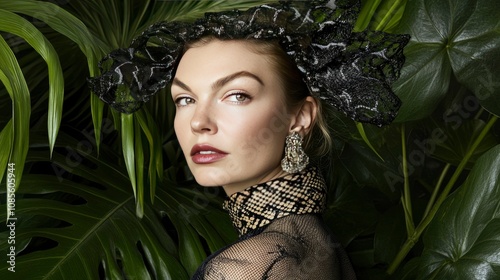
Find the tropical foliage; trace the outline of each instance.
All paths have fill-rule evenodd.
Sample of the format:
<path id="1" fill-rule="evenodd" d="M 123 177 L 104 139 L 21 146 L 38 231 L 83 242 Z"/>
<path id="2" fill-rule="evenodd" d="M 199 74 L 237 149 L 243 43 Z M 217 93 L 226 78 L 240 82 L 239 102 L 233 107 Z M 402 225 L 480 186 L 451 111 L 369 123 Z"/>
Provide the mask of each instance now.
<path id="1" fill-rule="evenodd" d="M 167 94 L 160 94 L 144 108 L 132 115 L 121 115 L 103 105 L 87 88 L 86 78 L 98 73 L 97 62 L 106 52 L 126 45 L 151 23 L 161 20 L 190 20 L 210 11 L 249 7 L 271 1 L 114 1 L 72 1 L 0 0 L 0 139 L 0 163 L 1 213 L 0 251 L 4 257 L 15 247 L 15 273 L 8 270 L 13 266 L 4 260 L 0 266 L 0 279 L 187 279 L 206 256 L 236 238 L 226 214 L 220 208 L 223 195 L 218 189 L 206 189 L 196 186 L 188 170 L 172 129 L 174 107 Z M 394 89 L 404 103 L 395 123 L 383 128 L 359 125 L 340 116 L 331 122 L 336 138 L 332 154 L 321 161 L 329 186 L 329 201 L 325 219 L 347 250 L 360 279 L 498 279 L 500 275 L 500 206 L 500 131 L 497 119 L 500 114 L 500 24 L 494 12 L 500 10 L 500 2 L 493 0 L 408 1 L 402 0 L 366 0 L 363 4 L 356 28 L 410 34 L 412 39 L 405 51 L 407 62 Z M 15 231 L 6 225 L 15 220 Z M 10 192 L 15 187 L 15 203 Z M 9 242 L 13 231 L 15 244 Z"/>

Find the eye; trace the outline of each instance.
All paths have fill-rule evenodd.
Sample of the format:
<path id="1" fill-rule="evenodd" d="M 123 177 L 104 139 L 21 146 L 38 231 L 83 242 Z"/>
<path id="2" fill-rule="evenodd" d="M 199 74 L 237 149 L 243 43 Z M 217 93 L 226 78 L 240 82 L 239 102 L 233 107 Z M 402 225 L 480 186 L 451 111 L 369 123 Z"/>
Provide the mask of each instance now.
<path id="1" fill-rule="evenodd" d="M 175 103 L 178 108 L 179 107 L 187 106 L 187 105 L 195 103 L 195 100 L 193 98 L 189 97 L 180 97 L 175 100 Z"/>
<path id="2" fill-rule="evenodd" d="M 237 92 L 237 93 L 230 94 L 227 98 L 228 101 L 236 103 L 242 103 L 247 101 L 251 99 L 249 95 L 241 92 Z"/>

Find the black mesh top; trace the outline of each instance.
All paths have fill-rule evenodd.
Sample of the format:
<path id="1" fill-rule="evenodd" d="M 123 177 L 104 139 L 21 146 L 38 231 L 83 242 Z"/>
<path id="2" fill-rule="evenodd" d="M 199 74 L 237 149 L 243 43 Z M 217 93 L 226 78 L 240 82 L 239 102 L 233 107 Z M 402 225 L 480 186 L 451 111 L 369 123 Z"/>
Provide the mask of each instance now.
<path id="1" fill-rule="evenodd" d="M 233 279 L 238 280 L 283 279 L 348 280 L 356 278 L 348 258 L 342 247 L 332 236 L 319 215 L 325 207 L 325 200 L 326 190 L 324 181 L 316 168 L 309 168 L 302 172 L 256 185 L 230 196 L 224 204 L 224 208 L 229 211 L 233 224 L 241 235 L 238 240 L 210 256 L 199 268 L 192 279 Z"/>

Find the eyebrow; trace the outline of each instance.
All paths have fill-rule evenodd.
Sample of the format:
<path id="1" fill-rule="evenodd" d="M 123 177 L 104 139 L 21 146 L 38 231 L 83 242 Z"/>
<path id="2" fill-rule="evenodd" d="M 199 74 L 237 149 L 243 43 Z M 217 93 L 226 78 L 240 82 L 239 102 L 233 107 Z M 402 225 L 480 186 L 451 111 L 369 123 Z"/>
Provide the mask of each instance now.
<path id="1" fill-rule="evenodd" d="M 256 75 L 247 71 L 240 71 L 219 79 L 212 84 L 212 88 L 213 90 L 217 90 L 224 86 L 226 84 L 235 79 L 242 77 L 248 77 L 252 78 L 258 82 L 262 85 L 264 85 L 263 81 Z M 192 92 L 192 91 L 189 86 L 188 86 L 177 78 L 175 77 L 172 82 L 173 85 L 176 85 L 187 91 Z"/>

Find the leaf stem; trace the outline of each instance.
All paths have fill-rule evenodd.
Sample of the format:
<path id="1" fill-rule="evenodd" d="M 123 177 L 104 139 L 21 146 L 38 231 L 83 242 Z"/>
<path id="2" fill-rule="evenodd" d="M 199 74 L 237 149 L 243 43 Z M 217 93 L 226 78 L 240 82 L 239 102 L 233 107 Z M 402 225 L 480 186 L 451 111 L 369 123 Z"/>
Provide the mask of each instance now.
<path id="1" fill-rule="evenodd" d="M 417 241 L 420 237 L 420 236 L 432 220 L 454 185 L 477 147 L 498 119 L 497 115 L 492 117 L 488 122 L 465 155 L 441 194 L 427 216 L 425 216 L 417 227 L 413 235 L 408 237 L 408 238 L 387 270 L 388 275 L 392 275 L 396 270 Z"/>
<path id="2" fill-rule="evenodd" d="M 443 169 L 436 185 L 434 188 L 432 195 L 428 203 L 425 211 L 423 217 L 425 218 L 429 213 L 435 201 L 440 188 L 447 173 L 451 165 L 450 163 L 447 163 Z"/>
<path id="3" fill-rule="evenodd" d="M 402 151 L 403 167 L 404 185 L 404 189 L 402 201 L 403 206 L 405 215 L 406 225 L 408 237 L 412 235 L 415 229 L 415 226 L 413 218 L 412 209 L 411 196 L 409 178 L 408 169 L 407 156 L 406 143 L 406 139 L 405 124 L 402 124 L 401 133 Z"/>
<path id="4" fill-rule="evenodd" d="M 480 118 L 480 117 L 484 111 L 484 108 L 481 107 L 480 110 L 479 109 L 474 118 L 475 120 L 476 118 L 476 120 Z"/>

